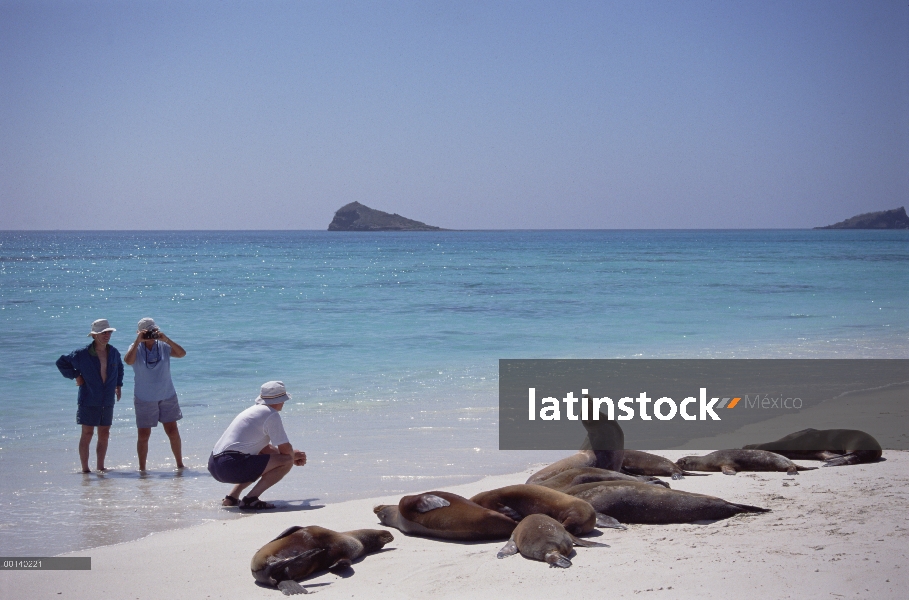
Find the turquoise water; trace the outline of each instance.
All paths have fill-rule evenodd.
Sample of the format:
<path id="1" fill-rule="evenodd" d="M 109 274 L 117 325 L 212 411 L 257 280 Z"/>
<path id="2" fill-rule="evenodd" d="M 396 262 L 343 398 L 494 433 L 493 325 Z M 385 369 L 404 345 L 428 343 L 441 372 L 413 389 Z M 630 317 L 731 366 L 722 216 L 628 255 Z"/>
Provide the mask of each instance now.
<path id="1" fill-rule="evenodd" d="M 311 461 L 265 495 L 291 508 L 353 498 L 442 487 L 488 474 L 513 471 L 552 458 L 552 454 L 497 451 L 497 362 L 499 358 L 909 357 L 909 232 L 903 231 L 525 231 L 356 234 L 312 232 L 0 232 L 0 507 L 0 553 L 46 555 L 137 538 L 156 531 L 239 515 L 216 507 L 226 488 L 210 479 L 204 466 L 211 447 L 231 418 L 254 398 L 262 381 L 282 378 L 295 400 L 282 413 L 293 443 L 308 452 Z M 132 371 L 127 367 L 123 401 L 117 407 L 108 458 L 109 474 L 79 475 L 74 384 L 60 376 L 53 364 L 58 356 L 86 343 L 90 321 L 106 317 L 117 330 L 110 342 L 125 353 L 139 318 L 150 315 L 189 355 L 171 363 L 185 418 L 180 423 L 189 470 L 177 475 L 162 430 L 152 432 L 148 477 L 138 477 L 131 395 Z"/>

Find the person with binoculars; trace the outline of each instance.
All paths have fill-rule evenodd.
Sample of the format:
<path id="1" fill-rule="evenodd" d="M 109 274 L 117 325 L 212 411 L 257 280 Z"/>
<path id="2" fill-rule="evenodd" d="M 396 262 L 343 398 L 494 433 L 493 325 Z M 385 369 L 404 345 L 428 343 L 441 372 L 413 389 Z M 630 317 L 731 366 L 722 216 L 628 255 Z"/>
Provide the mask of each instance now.
<path id="1" fill-rule="evenodd" d="M 158 328 L 152 318 L 145 317 L 138 322 L 137 337 L 123 358 L 124 363 L 132 366 L 134 371 L 134 402 L 138 434 L 137 449 L 140 471 L 145 471 L 151 429 L 161 422 L 165 432 L 169 439 L 178 470 L 184 468 L 182 456 L 182 444 L 177 423 L 182 417 L 175 388 L 172 381 L 170 367 L 170 357 L 181 358 L 186 356 L 186 351 Z"/>

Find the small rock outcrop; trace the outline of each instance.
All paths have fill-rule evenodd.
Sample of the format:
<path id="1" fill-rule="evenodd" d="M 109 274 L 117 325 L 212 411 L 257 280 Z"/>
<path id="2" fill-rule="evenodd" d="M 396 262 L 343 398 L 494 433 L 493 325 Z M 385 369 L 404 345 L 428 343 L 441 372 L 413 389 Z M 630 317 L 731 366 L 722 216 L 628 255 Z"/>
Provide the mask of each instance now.
<path id="1" fill-rule="evenodd" d="M 909 219 L 905 207 L 890 210 L 861 214 L 834 224 L 822 227 L 815 227 L 815 229 L 909 229 Z"/>
<path id="2" fill-rule="evenodd" d="M 406 218 L 396 214 L 391 214 L 370 208 L 358 202 L 352 202 L 340 208 L 327 228 L 331 231 L 445 231 L 444 229 Z"/>

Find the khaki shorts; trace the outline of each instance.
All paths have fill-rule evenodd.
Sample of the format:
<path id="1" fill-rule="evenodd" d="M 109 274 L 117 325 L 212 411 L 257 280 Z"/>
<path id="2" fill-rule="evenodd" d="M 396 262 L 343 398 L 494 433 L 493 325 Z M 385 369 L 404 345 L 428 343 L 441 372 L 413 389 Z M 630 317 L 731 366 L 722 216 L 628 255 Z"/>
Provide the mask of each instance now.
<path id="1" fill-rule="evenodd" d="M 170 423 L 182 419 L 182 413 L 179 405 L 177 395 L 162 401 L 141 401 L 134 398 L 134 403 L 136 418 L 136 423 L 138 428 L 149 428 L 156 427 L 159 422 L 164 423 Z"/>

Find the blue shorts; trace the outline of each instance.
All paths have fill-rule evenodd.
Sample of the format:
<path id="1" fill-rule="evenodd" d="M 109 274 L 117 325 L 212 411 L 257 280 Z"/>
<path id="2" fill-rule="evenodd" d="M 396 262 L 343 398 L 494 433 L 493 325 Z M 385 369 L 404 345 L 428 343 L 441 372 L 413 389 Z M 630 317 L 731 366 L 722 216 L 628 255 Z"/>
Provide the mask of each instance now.
<path id="1" fill-rule="evenodd" d="M 178 402 L 177 395 L 162 401 L 141 401 L 134 398 L 134 403 L 137 428 L 149 428 L 156 427 L 159 422 L 164 423 L 170 423 L 182 419 L 182 413 Z"/>
<path id="2" fill-rule="evenodd" d="M 264 473 L 268 463 L 270 454 L 259 454 L 253 455 L 237 452 L 226 452 L 218 455 L 211 454 L 208 464 L 208 469 L 214 479 L 222 483 L 238 484 L 254 482 Z"/>
<path id="3" fill-rule="evenodd" d="M 114 406 L 82 406 L 80 405 L 77 410 L 77 424 L 88 426 L 102 426 L 107 427 L 111 426 L 114 410 Z"/>

